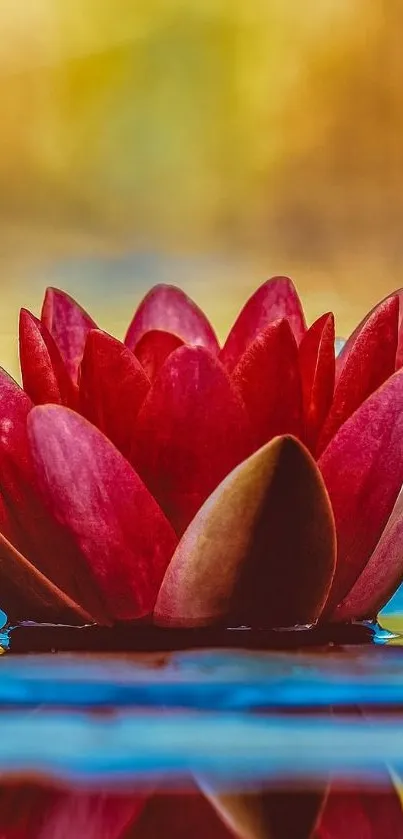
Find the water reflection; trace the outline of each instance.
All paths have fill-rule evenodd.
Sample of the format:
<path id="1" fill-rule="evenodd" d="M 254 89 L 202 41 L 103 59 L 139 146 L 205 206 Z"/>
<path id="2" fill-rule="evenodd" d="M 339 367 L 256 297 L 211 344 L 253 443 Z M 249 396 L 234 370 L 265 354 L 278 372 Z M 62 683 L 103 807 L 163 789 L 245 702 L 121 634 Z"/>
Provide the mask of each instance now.
<path id="1" fill-rule="evenodd" d="M 361 789 L 346 790 L 331 783 L 327 788 L 289 793 L 262 791 L 231 796 L 206 796 L 194 786 L 170 796 L 159 789 L 152 794 L 141 796 L 134 790 L 125 794 L 94 793 L 41 787 L 30 784 L 3 787 L 0 793 L 0 817 L 4 839 L 40 839 L 71 839 L 76 836 L 82 839 L 187 839 L 229 839 L 235 835 L 247 839 L 360 839 L 402 839 L 401 805 L 393 788 L 377 795 Z"/>
<path id="2" fill-rule="evenodd" d="M 75 780 L 60 786 L 60 777 L 49 781 L 49 766 L 46 784 L 39 770 L 29 773 L 29 782 L 4 776 L 0 792 L 0 822 L 2 839 L 124 839 L 190 839 L 229 839 L 234 836 L 244 839 L 403 839 L 403 818 L 396 777 L 378 762 L 376 776 L 379 784 L 374 788 L 374 778 L 357 779 L 346 773 L 343 777 L 324 774 L 317 778 L 301 777 L 298 784 L 276 778 L 258 780 L 245 777 L 229 785 L 210 770 L 196 776 L 193 771 L 191 752 L 192 738 L 189 746 L 190 764 L 180 784 L 170 785 L 163 766 L 149 785 L 116 776 L 111 784 L 112 766 L 108 766 L 107 777 L 94 786 L 76 776 Z M 297 738 L 287 760 L 293 759 L 302 748 L 313 751 L 315 744 L 301 743 Z M 205 743 L 205 750 L 212 747 L 215 753 L 214 741 Z M 249 743 L 245 746 L 243 758 L 249 755 Z M 200 721 L 196 718 L 192 721 L 194 730 Z M 154 721 L 149 719 L 146 725 L 149 731 Z"/>
<path id="3" fill-rule="evenodd" d="M 0 705 L 3 724 L 0 745 L 0 772 L 35 772 L 67 782 L 82 777 L 95 786 L 102 782 L 149 782 L 163 774 L 167 783 L 179 783 L 190 774 L 213 776 L 222 786 L 248 782 L 319 780 L 327 774 L 379 784 L 380 765 L 403 766 L 403 730 L 399 713 L 403 707 L 403 675 L 401 650 L 393 648 L 337 648 L 325 652 L 303 651 L 291 653 L 214 650 L 143 656 L 132 654 L 111 655 L 5 656 L 1 662 Z"/>
<path id="4" fill-rule="evenodd" d="M 387 780 L 383 770 L 386 765 L 403 770 L 403 730 L 400 717 L 364 717 L 348 714 L 245 714 L 222 712 L 197 712 L 164 710 L 108 711 L 106 717 L 61 711 L 57 712 L 38 708 L 34 714 L 9 711 L 2 712 L 2 736 L 0 748 L 0 774 L 13 777 L 36 774 L 65 783 L 83 781 L 93 789 L 106 784 L 113 790 L 131 784 L 139 788 L 147 788 L 162 778 L 168 788 L 186 784 L 191 776 L 207 777 L 215 789 L 226 792 L 256 784 L 263 785 L 320 783 L 329 774 L 340 780 L 379 787 Z"/>
<path id="5" fill-rule="evenodd" d="M 0 839 L 189 839 L 231 839 L 390 839 L 403 838 L 403 819 L 398 790 L 403 768 L 403 674 L 401 649 L 385 646 L 338 646 L 324 650 L 262 652 L 216 649 L 142 655 L 130 653 L 111 654 L 7 655 L 2 658 L 0 689 L 1 738 L 0 743 Z"/>
<path id="6" fill-rule="evenodd" d="M 0 699 L 0 839 L 215 839 L 403 839 L 403 812 L 400 799 L 403 773 L 403 651 L 389 643 L 391 635 L 375 632 L 376 644 L 335 643 L 326 646 L 272 651 L 215 648 L 147 653 L 115 652 L 4 655 L 1 662 Z"/>
<path id="7" fill-rule="evenodd" d="M 45 703 L 55 708 L 71 707 L 78 708 L 145 708 L 176 708 L 198 710 L 247 712 L 262 709 L 298 709 L 354 706 L 359 705 L 377 709 L 403 707 L 403 673 L 401 653 L 398 649 L 371 648 L 367 651 L 355 648 L 343 648 L 320 653 L 303 651 L 295 653 L 254 653 L 227 651 L 198 651 L 157 656 L 125 655 L 77 655 L 3 657 L 0 686 L 0 706 L 33 707 Z"/>

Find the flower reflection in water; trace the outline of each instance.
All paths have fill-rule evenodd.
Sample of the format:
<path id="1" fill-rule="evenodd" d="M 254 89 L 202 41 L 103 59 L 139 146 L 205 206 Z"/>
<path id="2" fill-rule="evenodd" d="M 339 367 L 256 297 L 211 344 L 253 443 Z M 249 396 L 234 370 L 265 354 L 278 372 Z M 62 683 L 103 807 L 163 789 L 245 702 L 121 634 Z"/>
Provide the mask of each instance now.
<path id="1" fill-rule="evenodd" d="M 205 839 L 376 839 L 403 839 L 403 815 L 393 772 L 385 768 L 402 765 L 402 730 L 400 719 L 403 686 L 400 651 L 394 648 L 341 649 L 337 652 L 258 653 L 214 651 L 195 651 L 157 657 L 84 655 L 6 656 L 2 659 L 0 767 L 3 783 L 0 798 L 0 838 L 7 839 Z M 361 696 L 365 710 L 357 711 Z"/>
<path id="2" fill-rule="evenodd" d="M 400 839 L 403 835 L 403 818 L 401 804 L 393 788 L 379 792 L 338 788 L 331 785 L 321 793 L 288 792 L 242 793 L 210 801 L 200 793 L 191 788 L 173 793 L 159 792 L 147 797 L 132 792 L 123 794 L 89 793 L 79 790 L 61 790 L 29 783 L 3 785 L 0 794 L 0 839 L 161 839 L 230 839 L 235 836 L 244 839 Z"/>

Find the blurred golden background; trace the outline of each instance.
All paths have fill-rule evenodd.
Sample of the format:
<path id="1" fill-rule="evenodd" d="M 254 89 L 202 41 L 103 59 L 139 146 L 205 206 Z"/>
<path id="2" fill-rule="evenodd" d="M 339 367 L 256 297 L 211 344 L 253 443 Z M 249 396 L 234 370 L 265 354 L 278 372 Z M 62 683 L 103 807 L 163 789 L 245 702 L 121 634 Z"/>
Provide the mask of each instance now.
<path id="1" fill-rule="evenodd" d="M 16 370 L 16 326 L 19 305 L 38 309 L 45 284 L 62 285 L 88 307 L 103 327 L 121 335 L 137 300 L 154 281 L 178 282 L 203 305 L 223 335 L 246 295 L 271 273 L 291 274 L 303 296 L 309 320 L 332 308 L 338 315 L 338 334 L 346 334 L 374 301 L 402 283 L 403 153 L 403 4 L 398 0 L 171 0 L 15 0 L 0 5 L 0 256 L 2 287 L 0 314 L 0 362 Z"/>

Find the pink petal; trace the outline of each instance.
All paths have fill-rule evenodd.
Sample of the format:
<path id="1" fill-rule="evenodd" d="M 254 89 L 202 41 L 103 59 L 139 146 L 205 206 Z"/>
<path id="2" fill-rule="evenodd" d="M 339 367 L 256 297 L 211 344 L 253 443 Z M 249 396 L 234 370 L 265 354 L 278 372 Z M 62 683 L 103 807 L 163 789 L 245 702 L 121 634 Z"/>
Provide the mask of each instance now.
<path id="1" fill-rule="evenodd" d="M 134 352 L 141 363 L 148 377 L 152 381 L 167 358 L 174 350 L 183 345 L 182 339 L 172 333 L 161 330 L 152 330 L 145 333 L 136 345 Z"/>
<path id="2" fill-rule="evenodd" d="M 92 622 L 92 617 L 83 609 L 43 575 L 0 533 L 0 602 L 10 621 L 30 620 L 40 622 L 75 624 L 83 624 Z"/>
<path id="3" fill-rule="evenodd" d="M 157 623 L 176 626 L 201 626 L 214 624 L 264 626 L 287 626 L 314 622 L 320 614 L 330 588 L 335 566 L 335 537 L 332 513 L 322 479 L 314 461 L 305 448 L 295 438 L 286 437 L 273 440 L 242 463 L 220 484 L 198 512 L 183 536 L 167 569 L 156 603 L 154 615 Z"/>
<path id="4" fill-rule="evenodd" d="M 20 315 L 20 328 L 19 339 L 20 361 L 23 385 L 24 389 L 35 404 L 54 403 L 77 407 L 77 390 L 70 377 L 54 340 L 45 326 L 26 309 L 22 309 Z"/>
<path id="5" fill-rule="evenodd" d="M 5 372 L 0 371 L 0 488 L 8 514 L 9 528 L 6 533 L 21 553 L 60 589 L 96 619 L 109 621 L 94 585 L 89 585 L 87 571 L 81 555 L 71 541 L 68 534 L 56 523 L 38 495 L 35 472 L 27 438 L 27 418 L 32 406 L 31 400 Z"/>
<path id="6" fill-rule="evenodd" d="M 70 534 L 84 557 L 108 608 L 113 617 L 119 620 L 131 620 L 148 614 L 152 611 L 161 581 L 177 542 L 174 532 L 153 498 L 129 464 L 101 432 L 77 414 L 61 406 L 40 406 L 33 409 L 28 420 L 28 430 L 41 491 L 54 517 Z"/>
<path id="7" fill-rule="evenodd" d="M 99 792 L 89 792 L 80 789 L 74 790 L 49 789 L 32 783 L 17 783 L 3 786 L 0 790 L 0 831 L 1 839 L 125 839 L 128 835 L 127 830 L 138 818 L 144 805 L 144 798 L 134 794 L 110 794 Z"/>
<path id="8" fill-rule="evenodd" d="M 228 370 L 232 371 L 244 352 L 261 331 L 274 321 L 285 318 L 289 321 L 291 329 L 297 342 L 299 344 L 306 330 L 305 320 L 300 300 L 291 279 L 285 277 L 275 277 L 260 286 L 257 290 L 249 299 L 241 311 L 228 336 L 220 355 L 221 360 Z"/>
<path id="9" fill-rule="evenodd" d="M 284 319 L 271 324 L 257 336 L 244 353 L 235 368 L 231 378 L 247 409 L 258 445 L 263 445 L 275 435 L 289 433 L 301 438 L 303 429 L 302 420 L 302 394 L 297 345 L 288 321 Z"/>
<path id="10" fill-rule="evenodd" d="M 88 334 L 80 374 L 80 404 L 82 413 L 108 437 L 124 456 L 129 456 L 135 419 L 150 387 L 150 382 L 140 363 L 129 349 L 123 344 L 106 333 L 99 330 L 91 330 Z"/>
<path id="11" fill-rule="evenodd" d="M 299 355 L 303 391 L 305 434 L 304 439 L 311 452 L 315 450 L 316 442 L 331 405 L 333 397 L 335 376 L 335 337 L 334 316 L 330 313 L 322 316 L 307 330 L 300 344 Z"/>
<path id="12" fill-rule="evenodd" d="M 343 601 L 334 611 L 333 620 L 344 621 L 354 619 L 375 619 L 379 611 L 387 602 L 403 580 L 403 492 L 400 492 L 394 508 L 380 539 L 374 551 L 357 580 Z"/>
<path id="13" fill-rule="evenodd" d="M 375 548 L 389 517 L 403 482 L 403 369 L 393 375 L 386 383 L 367 399 L 346 423 L 342 426 L 320 458 L 319 463 L 330 497 L 335 517 L 338 545 L 338 557 L 335 576 L 325 611 L 327 616 L 343 600 L 358 578 Z"/>
<path id="14" fill-rule="evenodd" d="M 370 316 L 354 342 L 344 361 L 336 386 L 333 402 L 321 433 L 318 444 L 318 454 L 322 453 L 339 428 L 367 397 L 377 389 L 394 372 L 397 343 L 399 305 L 397 297 L 392 297 L 377 307 L 376 311 Z"/>
<path id="15" fill-rule="evenodd" d="M 74 383 L 77 383 L 78 371 L 83 354 L 86 338 L 89 331 L 98 327 L 83 308 L 65 292 L 54 288 L 48 288 L 45 295 L 41 316 L 42 323 L 47 327 L 58 347 L 67 369 Z"/>
<path id="16" fill-rule="evenodd" d="M 213 354 L 217 354 L 219 347 L 216 336 L 207 318 L 198 306 L 180 289 L 174 286 L 161 284 L 154 287 L 150 290 L 138 307 L 128 329 L 125 339 L 125 344 L 134 350 L 136 346 L 145 333 L 154 330 L 163 330 L 175 334 L 185 342 L 192 345 L 202 345 L 209 349 Z"/>
<path id="17" fill-rule="evenodd" d="M 402 806 L 395 790 L 366 791 L 365 789 L 347 790 L 332 784 L 329 795 L 322 814 L 317 831 L 313 835 L 312 839 L 403 839 L 403 815 Z"/>
<path id="18" fill-rule="evenodd" d="M 138 417 L 135 432 L 132 462 L 178 533 L 182 533 L 208 495 L 230 470 L 249 454 L 252 447 L 250 427 L 245 410 L 220 363 L 206 349 L 183 346 L 169 356 L 152 386 Z"/>

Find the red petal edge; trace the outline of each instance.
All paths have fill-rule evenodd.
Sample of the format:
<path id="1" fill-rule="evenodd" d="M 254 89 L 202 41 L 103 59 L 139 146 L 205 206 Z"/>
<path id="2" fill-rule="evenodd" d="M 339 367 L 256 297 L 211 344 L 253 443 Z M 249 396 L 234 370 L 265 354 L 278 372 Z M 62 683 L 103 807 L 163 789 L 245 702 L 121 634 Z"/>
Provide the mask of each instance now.
<path id="1" fill-rule="evenodd" d="M 317 440 L 333 399 L 335 376 L 335 337 L 334 316 L 329 313 L 320 317 L 306 332 L 301 342 L 299 350 L 299 358 L 302 382 L 304 410 L 304 429 L 303 438 L 310 451 L 315 452 Z"/>
<path id="2" fill-rule="evenodd" d="M 152 330 L 145 333 L 137 343 L 134 351 L 144 370 L 150 380 L 153 381 L 165 361 L 170 354 L 184 343 L 182 339 L 172 333 L 161 330 Z"/>
<path id="3" fill-rule="evenodd" d="M 388 381 L 366 400 L 347 422 L 341 427 L 319 460 L 319 466 L 323 474 L 334 512 L 338 542 L 338 559 L 332 587 L 324 613 L 329 616 L 348 593 L 365 567 L 379 540 L 390 515 L 403 482 L 403 369 L 391 377 Z"/>
<path id="4" fill-rule="evenodd" d="M 74 412 L 59 406 L 37 406 L 28 417 L 28 430 L 40 488 L 46 502 L 57 521 L 66 528 L 79 548 L 104 598 L 107 608 L 116 620 L 129 620 L 147 615 L 152 612 L 162 578 L 177 543 L 174 532 L 154 499 L 126 460 L 98 429 Z"/>
<path id="5" fill-rule="evenodd" d="M 335 610 L 334 619 L 340 621 L 355 619 L 371 619 L 375 620 L 379 611 L 388 601 L 403 580 L 403 491 L 401 491 L 386 526 L 374 551 L 356 582 L 343 601 Z"/>
<path id="6" fill-rule="evenodd" d="M 22 309 L 20 315 L 19 343 L 21 372 L 24 389 L 35 404 L 55 403 L 62 404 L 75 408 L 77 404 L 78 390 L 71 380 L 56 344 L 46 327 L 33 315 L 27 309 Z"/>
<path id="7" fill-rule="evenodd" d="M 225 475 L 250 454 L 252 447 L 251 429 L 245 409 L 220 362 L 204 348 L 183 346 L 169 356 L 152 386 L 140 412 L 136 423 L 131 461 L 179 534 L 185 529 L 203 502 Z"/>
<path id="8" fill-rule="evenodd" d="M 150 382 L 140 363 L 126 346 L 111 336 L 99 330 L 90 330 L 87 339 L 80 374 L 80 404 L 82 413 L 108 437 L 125 457 L 129 456 L 131 448 L 136 417 L 150 387 Z"/>
<path id="9" fill-rule="evenodd" d="M 350 350 L 336 385 L 333 402 L 319 438 L 317 453 L 321 454 L 339 428 L 367 397 L 371 395 L 394 372 L 398 329 L 398 297 L 391 297 L 377 308 L 367 321 Z"/>
<path id="10" fill-rule="evenodd" d="M 175 334 L 188 344 L 205 346 L 214 354 L 218 354 L 219 348 L 216 336 L 208 320 L 200 308 L 180 289 L 174 286 L 162 284 L 154 287 L 149 291 L 138 307 L 129 326 L 124 343 L 134 350 L 136 346 L 145 333 L 151 330 L 163 330 Z"/>
<path id="11" fill-rule="evenodd" d="M 293 283 L 288 277 L 273 277 L 258 288 L 256 292 L 249 298 L 231 329 L 220 355 L 221 361 L 228 370 L 232 371 L 244 352 L 260 332 L 274 321 L 284 318 L 289 321 L 291 329 L 298 344 L 299 344 L 306 330 L 305 319 L 301 303 Z"/>
<path id="12" fill-rule="evenodd" d="M 288 321 L 284 319 L 272 323 L 256 337 L 242 356 L 232 374 L 232 381 L 245 405 L 255 434 L 257 446 L 261 446 L 277 435 L 288 434 L 301 438 L 303 429 L 301 378 L 300 374 L 297 345 Z"/>
<path id="13" fill-rule="evenodd" d="M 97 328 L 96 324 L 88 314 L 74 299 L 64 292 L 55 288 L 48 288 L 46 291 L 41 314 L 41 322 L 46 326 L 56 343 L 70 375 L 74 383 L 77 383 L 78 371 L 82 358 L 87 334 L 92 329 Z"/>

